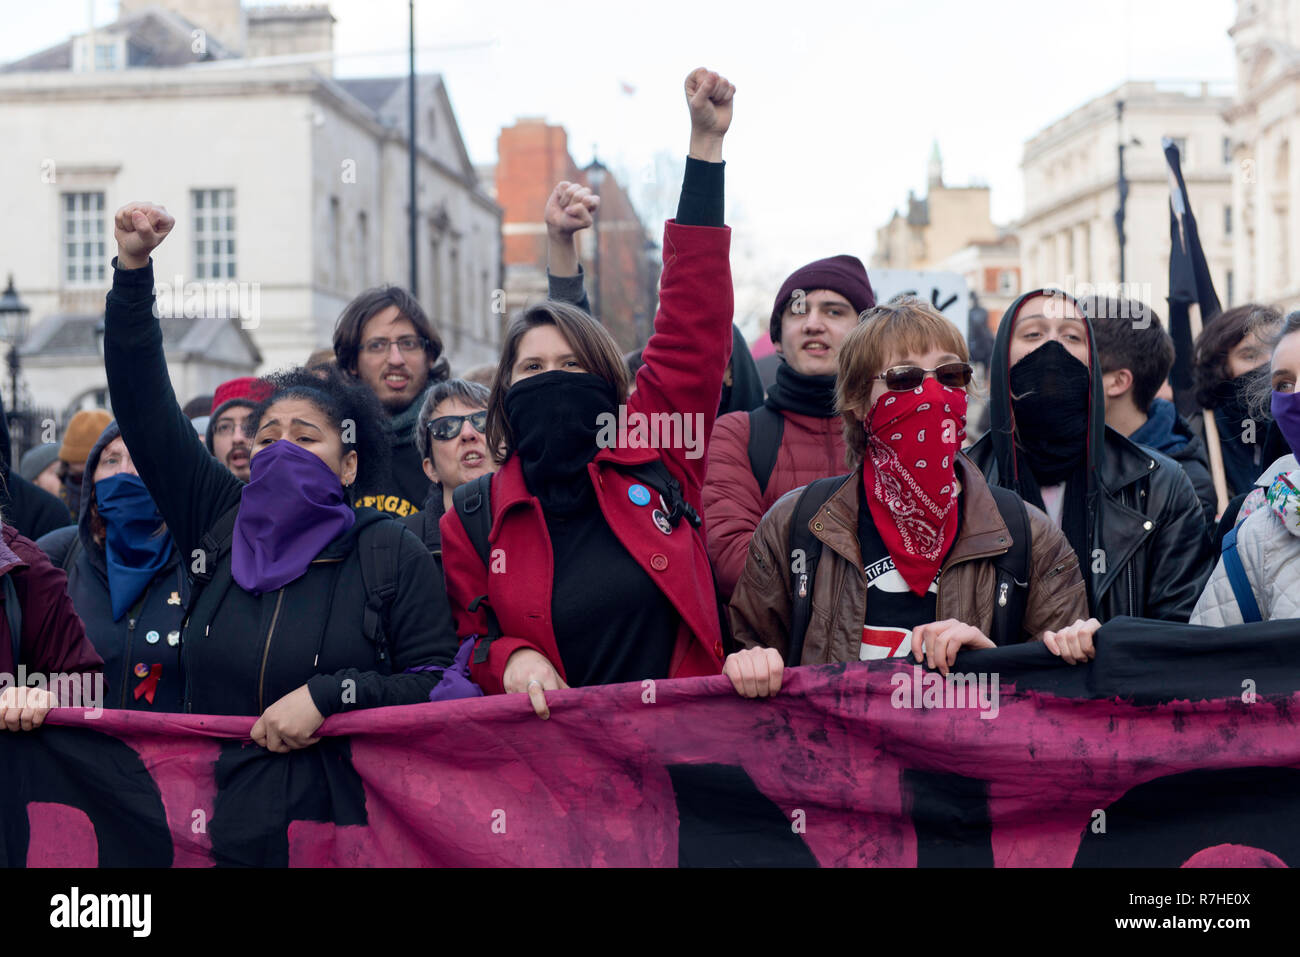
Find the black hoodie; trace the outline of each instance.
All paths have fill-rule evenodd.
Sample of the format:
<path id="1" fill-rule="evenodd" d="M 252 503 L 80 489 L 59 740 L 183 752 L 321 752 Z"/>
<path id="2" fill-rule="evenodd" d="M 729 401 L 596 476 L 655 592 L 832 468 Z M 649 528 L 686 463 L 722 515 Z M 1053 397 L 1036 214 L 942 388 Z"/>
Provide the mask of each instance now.
<path id="1" fill-rule="evenodd" d="M 189 596 L 187 576 L 174 546 L 166 564 L 158 571 L 134 607 L 118 622 L 113 619 L 105 546 L 93 539 L 90 505 L 94 497 L 93 476 L 105 447 L 121 434 L 115 421 L 98 438 L 87 459 L 81 494 L 79 523 L 48 533 L 35 543 L 68 574 L 68 594 L 92 644 L 104 661 L 105 707 L 178 713 L 182 710 L 184 684 L 180 668 L 180 640 L 185 604 Z M 151 671 L 156 664 L 160 668 L 151 702 L 146 694 Z"/>
<path id="2" fill-rule="evenodd" d="M 1089 561 L 1081 563 L 1093 615 L 1103 621 L 1121 614 L 1175 621 L 1187 621 L 1213 564 L 1203 511 L 1190 481 L 1176 462 L 1157 452 L 1142 447 L 1105 425 L 1105 405 L 1092 328 L 1080 303 L 1067 296 L 1076 306 L 1088 333 L 1091 380 L 1085 460 L 1085 502 Z M 989 375 L 990 431 L 968 451 L 990 483 L 1015 489 L 1017 471 L 1025 465 L 1016 455 L 1013 440 L 1015 424 L 1011 400 L 1009 351 L 1015 318 L 1028 299 L 1044 295 L 1065 296 L 1057 290 L 1035 289 L 1019 297 L 1003 315 L 995 340 Z"/>

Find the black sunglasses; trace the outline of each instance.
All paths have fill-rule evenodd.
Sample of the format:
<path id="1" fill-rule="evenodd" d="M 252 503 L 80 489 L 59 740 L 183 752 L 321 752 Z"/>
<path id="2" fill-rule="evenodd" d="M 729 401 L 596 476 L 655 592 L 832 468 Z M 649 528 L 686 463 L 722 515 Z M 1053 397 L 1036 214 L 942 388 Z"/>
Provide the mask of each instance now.
<path id="1" fill-rule="evenodd" d="M 454 439 L 461 433 L 463 422 L 468 419 L 472 427 L 481 434 L 485 433 L 487 414 L 486 410 L 466 415 L 453 415 L 440 417 L 432 420 L 426 425 L 433 438 L 445 441 Z"/>
<path id="2" fill-rule="evenodd" d="M 927 375 L 932 374 L 941 385 L 952 388 L 963 388 L 970 384 L 973 374 L 973 366 L 964 362 L 950 362 L 933 369 L 924 369 L 918 366 L 906 365 L 892 367 L 874 378 L 884 380 L 887 388 L 891 391 L 911 391 L 921 386 Z"/>

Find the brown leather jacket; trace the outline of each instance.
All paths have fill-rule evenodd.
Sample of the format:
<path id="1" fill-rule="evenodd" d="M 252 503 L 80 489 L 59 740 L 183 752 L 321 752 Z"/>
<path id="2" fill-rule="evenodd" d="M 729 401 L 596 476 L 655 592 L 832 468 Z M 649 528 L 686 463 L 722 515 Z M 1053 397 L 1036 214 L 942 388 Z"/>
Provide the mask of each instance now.
<path id="1" fill-rule="evenodd" d="M 824 545 L 813 586 L 811 617 L 800 664 L 858 661 L 866 609 L 867 588 L 858 541 L 858 486 L 862 482 L 860 466 L 853 479 L 831 495 L 810 527 Z M 1010 549 L 1010 535 L 980 470 L 963 455 L 956 456 L 957 474 L 962 486 L 962 518 L 959 533 L 943 565 L 936 598 L 936 620 L 955 619 L 979 628 L 987 636 L 992 626 L 996 584 L 994 558 Z M 800 490 L 794 490 L 777 501 L 761 520 L 751 541 L 746 565 L 728 608 L 734 637 L 744 647 L 766 646 L 785 653 L 791 618 L 789 528 Z M 1032 536 L 1031 579 L 1023 624 L 1025 640 L 1037 639 L 1044 630 L 1057 630 L 1089 616 L 1086 595 L 1076 555 L 1061 530 L 1039 509 L 1027 505 Z"/>

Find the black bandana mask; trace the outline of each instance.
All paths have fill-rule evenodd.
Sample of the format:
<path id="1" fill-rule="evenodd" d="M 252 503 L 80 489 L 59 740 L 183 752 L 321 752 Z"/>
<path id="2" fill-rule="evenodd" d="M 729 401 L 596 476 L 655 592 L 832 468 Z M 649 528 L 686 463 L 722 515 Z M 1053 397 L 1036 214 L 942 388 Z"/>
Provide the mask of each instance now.
<path id="1" fill-rule="evenodd" d="M 1085 455 L 1090 411 L 1088 406 L 1091 377 L 1089 368 L 1072 355 L 1057 341 L 1049 341 L 1024 357 L 1011 368 L 1009 376 L 1017 444 L 1039 485 L 1054 485 L 1063 481 L 1079 468 Z"/>
<path id="2" fill-rule="evenodd" d="M 579 510 L 595 495 L 585 467 L 596 455 L 602 414 L 617 415 L 617 397 L 613 386 L 601 377 L 591 374 L 557 370 L 525 378 L 512 385 L 504 398 L 504 410 L 514 436 L 514 453 L 519 457 L 528 490 L 539 498 L 545 511 L 563 514 Z"/>

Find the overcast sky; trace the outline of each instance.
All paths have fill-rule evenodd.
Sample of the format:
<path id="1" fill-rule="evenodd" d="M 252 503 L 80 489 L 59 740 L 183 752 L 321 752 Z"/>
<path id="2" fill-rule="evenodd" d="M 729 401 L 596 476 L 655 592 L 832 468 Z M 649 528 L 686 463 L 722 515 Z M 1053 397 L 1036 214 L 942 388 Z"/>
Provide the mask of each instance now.
<path id="1" fill-rule="evenodd" d="M 631 3 L 516 0 L 416 0 L 417 68 L 444 75 L 470 155 L 476 163 L 494 162 L 498 130 L 520 116 L 543 116 L 568 128 L 570 151 L 580 166 L 589 162 L 595 144 L 603 161 L 633 178 L 633 195 L 657 184 L 674 196 L 677 183 L 655 184 L 655 156 L 666 151 L 681 157 L 688 146 L 689 121 L 680 84 L 691 69 L 702 64 L 724 73 L 737 87 L 734 122 L 724 150 L 728 165 L 728 221 L 738 230 L 736 249 L 781 272 L 815 257 L 848 251 L 867 259 L 876 229 L 905 201 L 909 187 L 923 195 L 931 142 L 938 139 L 949 184 L 983 181 L 992 186 L 994 220 L 1009 222 L 1024 208 L 1019 164 L 1024 140 L 1049 123 L 1127 79 L 1233 80 L 1232 45 L 1226 31 L 1235 16 L 1235 0 L 986 0 L 917 0 L 897 4 L 876 0 L 716 3 L 682 0 Z M 332 0 L 338 76 L 391 75 L 406 71 L 407 3 L 402 0 Z M 6 27 L 0 35 L 0 63 L 43 48 L 85 27 L 92 5 L 99 25 L 115 17 L 116 0 L 0 0 Z"/>

